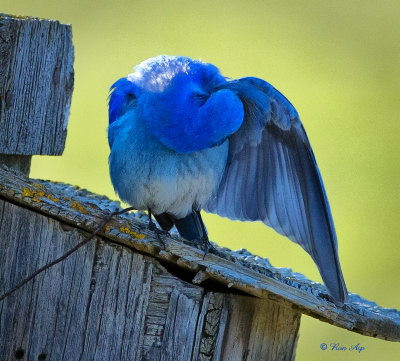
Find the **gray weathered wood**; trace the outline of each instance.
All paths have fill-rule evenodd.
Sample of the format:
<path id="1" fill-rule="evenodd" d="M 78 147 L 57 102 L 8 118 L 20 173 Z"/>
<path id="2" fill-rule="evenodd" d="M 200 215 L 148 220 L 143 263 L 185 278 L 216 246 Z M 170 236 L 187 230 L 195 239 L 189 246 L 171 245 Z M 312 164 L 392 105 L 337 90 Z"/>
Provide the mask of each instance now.
<path id="1" fill-rule="evenodd" d="M 265 300 L 269 300 L 285 305 L 290 305 L 293 309 L 334 325 L 369 336 L 400 342 L 400 311 L 393 309 L 384 309 L 354 294 L 350 294 L 350 302 L 344 307 L 339 308 L 327 300 L 327 293 L 325 287 L 290 272 L 284 272 L 269 265 L 265 260 L 246 254 L 221 250 L 219 256 L 210 253 L 204 260 L 202 251 L 193 247 L 174 236 L 161 236 L 166 249 L 147 227 L 148 224 L 131 214 L 113 218 L 100 234 L 107 239 L 130 248 L 166 263 L 171 264 L 197 283 L 213 281 L 218 283 L 222 291 L 238 290 Z M 27 179 L 21 175 L 0 168 L 0 197 L 49 216 L 86 231 L 92 231 L 104 216 L 118 207 L 117 203 L 84 190 L 63 184 Z"/>
<path id="2" fill-rule="evenodd" d="M 208 291 L 199 286 L 190 284 L 173 275 L 154 258 L 136 253 L 128 248 L 96 238 L 95 240 L 18 290 L 0 303 L 0 353 L 2 360 L 14 360 L 23 354 L 26 360 L 88 360 L 209 361 L 242 361 L 291 360 L 294 356 L 300 313 L 287 305 L 246 296 Z M 59 256 L 89 234 L 64 223 L 36 212 L 0 199 L 0 264 L 0 293 L 2 293 L 38 268 Z"/>
<path id="3" fill-rule="evenodd" d="M 20 155 L 4 154 L 0 154 L 0 165 L 4 165 L 8 167 L 16 170 L 24 174 L 24 175 L 28 176 L 30 171 L 31 163 L 32 156 L 28 155 Z"/>
<path id="4" fill-rule="evenodd" d="M 296 311 L 288 304 L 273 302 L 261 299 L 238 295 L 209 292 L 204 299 L 201 317 L 199 324 L 202 328 L 200 344 L 196 346 L 193 360 L 206 361 L 221 360 L 240 361 L 279 360 L 286 361 L 294 359 L 300 321 L 300 313 Z"/>
<path id="5" fill-rule="evenodd" d="M 281 360 L 289 361 L 294 359 L 300 321 L 300 313 L 292 308 L 290 305 L 254 298 L 249 302 L 248 297 L 228 295 L 224 297 L 224 306 L 222 311 L 227 310 L 228 316 L 223 329 L 224 335 L 215 346 L 220 352 L 220 360 L 242 361 L 244 354 L 246 361 L 271 360 Z"/>
<path id="6" fill-rule="evenodd" d="M 61 155 L 64 149 L 69 111 L 73 87 L 73 52 L 71 26 L 54 21 L 25 17 L 15 17 L 8 15 L 0 14 L 0 154 L 29 155 L 37 154 L 54 155 Z"/>

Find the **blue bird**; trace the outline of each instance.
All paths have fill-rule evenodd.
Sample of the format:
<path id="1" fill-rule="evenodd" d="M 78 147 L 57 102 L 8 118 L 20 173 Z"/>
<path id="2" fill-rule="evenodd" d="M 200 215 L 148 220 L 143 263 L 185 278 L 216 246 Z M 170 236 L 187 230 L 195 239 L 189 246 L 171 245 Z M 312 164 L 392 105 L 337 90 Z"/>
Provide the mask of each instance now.
<path id="1" fill-rule="evenodd" d="M 148 210 L 150 223 L 152 213 L 164 231 L 168 231 L 175 225 L 182 237 L 195 242 L 208 242 L 207 233 L 200 214 L 201 209 L 233 220 L 250 221 L 261 221 L 298 244 L 308 252 L 316 264 L 328 291 L 337 305 L 347 302 L 347 292 L 337 253 L 337 240 L 330 209 L 320 174 L 308 139 L 297 112 L 290 102 L 270 84 L 258 78 L 249 77 L 233 80 L 224 77 L 214 65 L 186 57 L 164 55 L 149 59 L 135 67 L 135 72 L 112 84 L 109 102 L 109 118 L 108 139 L 111 151 L 109 158 L 110 174 L 113 185 L 120 198 L 139 210 Z"/>

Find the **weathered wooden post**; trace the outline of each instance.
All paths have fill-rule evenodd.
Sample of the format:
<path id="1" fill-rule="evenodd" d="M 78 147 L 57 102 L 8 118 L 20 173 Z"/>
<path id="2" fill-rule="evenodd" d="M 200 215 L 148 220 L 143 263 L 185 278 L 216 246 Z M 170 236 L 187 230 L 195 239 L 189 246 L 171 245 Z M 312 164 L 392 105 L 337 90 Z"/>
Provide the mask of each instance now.
<path id="1" fill-rule="evenodd" d="M 31 156 L 36 154 L 47 155 L 61 155 L 64 149 L 70 105 L 73 87 L 73 51 L 71 27 L 58 22 L 25 17 L 17 18 L 0 13 L 0 162 L 28 174 L 30 166 Z"/>
<path id="2" fill-rule="evenodd" d="M 305 313 L 321 320 L 362 334 L 394 341 L 400 341 L 400 311 L 384 309 L 352 293 L 349 305 L 339 309 L 329 301 L 324 287 L 292 273 L 285 274 L 269 265 L 267 261 L 243 252 L 220 251 L 220 255 L 208 254 L 203 260 L 203 253 L 175 236 L 156 236 L 138 216 L 133 214 L 114 217 L 91 242 L 1 300 L 2 295 L 38 269 L 62 255 L 90 235 L 107 213 L 115 210 L 119 205 L 103 197 L 69 185 L 30 179 L 18 172 L 0 166 L 0 360 L 73 360 L 234 361 L 294 360 L 301 314 Z M 52 22 L 47 25 L 35 19 L 18 20 L 3 16 L 0 21 L 0 42 L 10 39 L 19 44 L 18 34 L 3 36 L 1 29 L 20 29 L 31 26 L 36 29 L 45 26 L 60 28 L 59 38 L 52 36 L 44 41 L 48 45 L 53 41 L 59 44 L 68 39 L 62 48 L 67 53 L 59 62 L 59 84 L 63 84 L 65 94 L 60 94 L 57 102 L 44 97 L 36 101 L 57 105 L 60 110 L 52 119 L 57 125 L 40 122 L 32 114 L 42 114 L 46 120 L 48 112 L 34 113 L 40 105 L 29 99 L 22 102 L 16 98 L 26 96 L 26 85 L 20 84 L 12 105 L 7 105 L 7 90 L 1 89 L 1 132 L 7 128 L 8 137 L 1 135 L 2 149 L 7 149 L 7 154 L 33 154 L 38 151 L 60 153 L 62 149 L 55 146 L 60 140 L 47 138 L 41 132 L 64 138 L 66 117 L 72 83 L 70 31 L 68 27 Z M 11 135 L 19 145 L 19 133 L 29 143 L 30 126 L 25 121 L 24 114 L 35 124 L 39 124 L 32 145 L 40 138 L 40 147 L 25 145 L 32 153 L 19 151 L 19 146 L 8 142 Z M 55 67 L 50 67 L 51 78 L 34 76 L 29 81 L 48 81 L 44 87 L 54 87 Z M 11 115 L 10 108 L 16 104 L 27 106 L 20 117 Z M 31 87 L 41 89 L 40 84 L 29 83 Z M 14 84 L 10 81 L 0 79 L 1 84 Z M 11 25 L 15 20 L 27 24 Z M 15 134 L 14 125 L 21 129 Z M 7 49 L 1 42 L 0 49 Z"/>

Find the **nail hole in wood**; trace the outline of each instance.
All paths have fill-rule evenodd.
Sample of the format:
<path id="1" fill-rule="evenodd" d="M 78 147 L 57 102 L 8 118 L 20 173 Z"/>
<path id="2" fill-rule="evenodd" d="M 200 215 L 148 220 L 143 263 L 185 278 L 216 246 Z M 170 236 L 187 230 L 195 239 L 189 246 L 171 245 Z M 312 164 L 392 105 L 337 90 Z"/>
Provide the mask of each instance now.
<path id="1" fill-rule="evenodd" d="M 22 359 L 24 356 L 25 352 L 26 351 L 20 348 L 16 350 L 15 349 L 14 355 L 16 359 Z"/>

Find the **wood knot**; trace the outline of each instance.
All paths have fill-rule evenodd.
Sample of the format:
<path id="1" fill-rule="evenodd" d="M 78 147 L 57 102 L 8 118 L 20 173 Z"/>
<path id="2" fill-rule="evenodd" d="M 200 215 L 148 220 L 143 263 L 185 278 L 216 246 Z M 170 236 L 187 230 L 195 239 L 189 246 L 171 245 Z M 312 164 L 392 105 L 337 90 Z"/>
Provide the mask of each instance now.
<path id="1" fill-rule="evenodd" d="M 59 65 L 58 65 L 54 68 L 53 75 L 53 81 L 54 85 L 58 85 L 60 81 L 61 66 Z"/>

